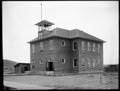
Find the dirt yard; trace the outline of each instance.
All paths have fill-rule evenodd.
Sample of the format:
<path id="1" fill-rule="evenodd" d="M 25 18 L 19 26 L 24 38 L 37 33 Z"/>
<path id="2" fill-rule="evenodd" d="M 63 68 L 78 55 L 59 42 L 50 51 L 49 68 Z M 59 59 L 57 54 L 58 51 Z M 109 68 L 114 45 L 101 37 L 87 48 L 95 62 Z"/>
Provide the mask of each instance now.
<path id="1" fill-rule="evenodd" d="M 91 74 L 93 75 L 89 74 L 90 75 L 86 74 L 80 74 L 82 75 L 77 75 L 61 76 L 47 76 L 33 75 L 17 76 L 4 76 L 4 81 L 9 81 L 13 82 L 26 83 L 35 85 L 39 86 L 43 86 L 54 87 L 57 89 L 118 89 L 118 74 L 104 74 L 106 75 L 100 74 Z"/>

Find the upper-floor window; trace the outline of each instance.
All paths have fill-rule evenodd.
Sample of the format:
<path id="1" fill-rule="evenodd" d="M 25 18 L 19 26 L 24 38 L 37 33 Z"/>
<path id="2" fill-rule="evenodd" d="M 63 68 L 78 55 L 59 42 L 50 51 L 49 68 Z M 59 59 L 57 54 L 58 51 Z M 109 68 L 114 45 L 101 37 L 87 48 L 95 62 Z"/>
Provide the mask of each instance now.
<path id="1" fill-rule="evenodd" d="M 61 44 L 61 46 L 65 46 L 65 41 L 62 41 Z"/>
<path id="2" fill-rule="evenodd" d="M 96 65 L 96 61 L 94 57 L 93 59 L 93 67 L 97 66 Z"/>
<path id="3" fill-rule="evenodd" d="M 77 42 L 75 41 L 73 41 L 73 50 L 77 50 Z"/>
<path id="4" fill-rule="evenodd" d="M 81 66 L 85 66 L 85 59 L 83 57 L 81 61 Z"/>
<path id="5" fill-rule="evenodd" d="M 86 42 L 82 41 L 82 50 L 85 50 L 85 43 Z"/>
<path id="6" fill-rule="evenodd" d="M 98 44 L 98 53 L 100 53 L 100 44 Z"/>
<path id="7" fill-rule="evenodd" d="M 40 42 L 40 50 L 43 50 L 43 42 Z"/>
<path id="8" fill-rule="evenodd" d="M 62 58 L 61 61 L 63 63 L 65 63 L 65 58 Z"/>
<path id="9" fill-rule="evenodd" d="M 49 50 L 53 50 L 53 40 L 50 40 L 49 43 Z"/>
<path id="10" fill-rule="evenodd" d="M 38 33 L 38 37 L 41 38 L 42 38 L 43 34 L 42 33 Z"/>
<path id="11" fill-rule="evenodd" d="M 95 43 L 93 43 L 93 51 L 95 51 Z"/>
<path id="12" fill-rule="evenodd" d="M 90 51 L 90 42 L 88 42 L 88 51 Z"/>
<path id="13" fill-rule="evenodd" d="M 77 59 L 75 57 L 73 60 L 73 67 L 76 67 L 77 65 Z"/>
<path id="14" fill-rule="evenodd" d="M 32 44 L 32 53 L 35 53 L 35 46 L 36 45 Z"/>

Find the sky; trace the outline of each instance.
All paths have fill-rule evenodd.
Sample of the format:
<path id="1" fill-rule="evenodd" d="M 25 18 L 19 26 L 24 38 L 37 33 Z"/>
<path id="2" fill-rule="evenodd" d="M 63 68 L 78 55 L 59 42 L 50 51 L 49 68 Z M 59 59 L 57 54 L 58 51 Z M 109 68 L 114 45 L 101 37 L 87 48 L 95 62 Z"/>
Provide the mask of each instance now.
<path id="1" fill-rule="evenodd" d="M 119 50 L 118 47 L 119 45 L 118 40 L 119 32 L 118 34 L 119 25 L 118 27 L 119 18 L 118 5 L 118 1 L 41 1 L 2 1 L 2 33 L 3 59 L 7 59 L 12 60 L 18 62 L 30 62 L 30 46 L 28 42 L 33 39 L 37 37 L 38 33 L 38 28 L 35 24 L 41 21 L 41 3 L 43 4 L 42 7 L 42 17 L 43 21 L 44 19 L 54 23 L 54 24 L 52 28 L 58 27 L 66 29 L 71 30 L 76 28 L 99 38 L 105 41 L 104 46 L 103 56 L 104 58 L 104 64 L 118 64 L 119 62 L 119 58 L 118 54 Z"/>

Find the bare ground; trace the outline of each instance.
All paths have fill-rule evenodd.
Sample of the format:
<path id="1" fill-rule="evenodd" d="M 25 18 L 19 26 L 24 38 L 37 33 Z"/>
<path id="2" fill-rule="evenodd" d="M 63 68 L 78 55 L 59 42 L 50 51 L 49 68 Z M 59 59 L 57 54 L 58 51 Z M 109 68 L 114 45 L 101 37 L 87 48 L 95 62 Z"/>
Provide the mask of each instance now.
<path id="1" fill-rule="evenodd" d="M 118 74 L 116 75 L 112 74 L 114 75 L 107 74 L 103 75 L 99 74 L 92 74 L 94 75 L 88 74 L 80 74 L 82 75 L 77 75 L 61 76 L 47 76 L 33 75 L 17 76 L 4 76 L 4 81 L 9 81 L 13 82 L 26 83 L 35 85 L 39 86 L 43 86 L 54 87 L 57 89 L 118 89 Z"/>

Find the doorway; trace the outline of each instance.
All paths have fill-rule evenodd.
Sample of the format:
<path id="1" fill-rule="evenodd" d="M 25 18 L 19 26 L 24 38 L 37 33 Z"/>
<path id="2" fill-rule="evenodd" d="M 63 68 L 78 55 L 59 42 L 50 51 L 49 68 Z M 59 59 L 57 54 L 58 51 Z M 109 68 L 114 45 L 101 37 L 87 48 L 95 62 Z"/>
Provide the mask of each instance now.
<path id="1" fill-rule="evenodd" d="M 49 71 L 54 71 L 54 69 L 53 62 L 46 62 L 46 70 Z"/>

